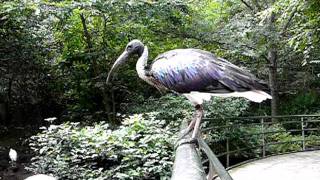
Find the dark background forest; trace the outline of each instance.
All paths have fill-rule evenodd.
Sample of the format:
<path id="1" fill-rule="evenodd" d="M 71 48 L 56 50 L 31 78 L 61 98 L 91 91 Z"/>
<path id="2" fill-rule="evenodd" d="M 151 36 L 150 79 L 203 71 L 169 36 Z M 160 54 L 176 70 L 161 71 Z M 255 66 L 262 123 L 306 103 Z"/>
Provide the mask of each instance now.
<path id="1" fill-rule="evenodd" d="M 48 172 L 48 168 L 39 168 L 41 164 L 51 164 L 43 158 L 49 144 L 71 132 L 81 132 L 78 143 L 84 139 L 89 138 L 88 142 L 102 140 L 90 133 L 95 130 L 106 137 L 113 137 L 121 127 L 130 132 L 130 127 L 124 127 L 123 122 L 135 122 L 135 118 L 146 120 L 144 125 L 134 131 L 155 132 L 154 123 L 163 120 L 164 125 L 178 119 L 173 127 L 177 128 L 182 120 L 192 113 L 190 105 L 182 98 L 170 95 L 164 95 L 138 78 L 135 69 L 135 61 L 133 57 L 126 66 L 121 68 L 111 86 L 105 83 L 109 69 L 131 39 L 139 39 L 149 47 L 149 57 L 150 61 L 162 52 L 179 48 L 196 48 L 206 50 L 226 59 L 235 64 L 248 70 L 268 83 L 273 99 L 260 104 L 250 103 L 242 99 L 217 99 L 207 106 L 208 116 L 213 118 L 240 116 L 271 115 L 319 114 L 320 96 L 320 2 L 316 0 L 305 1 L 297 0 L 196 0 L 192 1 L 168 0 L 107 0 L 20 0 L 6 1 L 2 0 L 0 6 L 0 150 L 6 153 L 9 146 L 17 147 L 27 144 L 25 139 L 37 134 L 39 126 L 48 126 L 52 123 L 43 119 L 54 117 L 58 118 L 53 122 L 59 127 L 35 137 L 35 141 L 47 143 L 47 145 L 30 145 L 40 154 L 29 170 L 44 173 Z M 169 175 L 162 170 L 171 167 L 169 158 L 160 169 L 143 169 L 136 172 L 124 173 L 129 168 L 118 164 L 120 160 L 102 150 L 108 147 L 108 152 L 119 153 L 114 147 L 133 149 L 135 141 L 128 140 L 127 146 L 118 144 L 114 137 L 111 144 L 103 145 L 93 152 L 87 152 L 92 159 L 84 155 L 80 160 L 87 159 L 89 163 L 83 166 L 81 177 L 111 176 L 118 170 L 122 173 L 112 178 L 125 178 L 124 174 L 145 179 Z M 59 174 L 66 179 L 74 179 L 66 169 L 74 166 L 64 164 L 65 168 L 50 170 L 52 174 Z M 100 174 L 99 168 L 104 164 L 115 165 L 124 168 Z M 158 152 L 163 156 L 170 156 L 172 149 L 167 145 L 170 150 Z M 88 143 L 82 147 L 80 142 L 79 148 L 95 148 Z M 83 126 L 88 126 L 95 129 L 87 132 Z M 175 131 L 168 130 L 166 136 L 170 137 Z M 157 115 L 141 116 L 150 112 Z M 159 133 L 156 140 L 160 141 L 162 133 Z M 96 158 L 93 154 L 104 154 Z M 132 162 L 131 167 L 140 166 Z M 61 151 L 50 149 L 57 153 Z M 92 167 L 97 171 L 91 172 Z M 102 128 L 97 131 L 96 126 Z"/>

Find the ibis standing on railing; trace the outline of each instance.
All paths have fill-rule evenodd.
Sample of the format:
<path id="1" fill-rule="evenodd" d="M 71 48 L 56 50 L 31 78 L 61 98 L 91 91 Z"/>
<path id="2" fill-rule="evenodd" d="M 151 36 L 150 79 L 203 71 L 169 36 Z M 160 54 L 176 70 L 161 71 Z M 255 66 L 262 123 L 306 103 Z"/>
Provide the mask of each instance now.
<path id="1" fill-rule="evenodd" d="M 267 86 L 264 82 L 258 79 L 252 74 L 247 71 L 240 68 L 222 58 L 218 57 L 211 53 L 203 50 L 195 49 L 177 49 L 166 52 L 157 56 L 155 60 L 148 66 L 148 48 L 140 40 L 133 40 L 128 43 L 124 51 L 116 61 L 109 72 L 107 79 L 107 85 L 112 77 L 112 75 L 119 66 L 127 61 L 130 56 L 137 54 L 139 58 L 136 65 L 136 69 L 139 77 L 162 92 L 168 91 L 183 95 L 192 102 L 196 109 L 194 118 L 189 125 L 187 132 L 191 131 L 193 128 L 192 139 L 196 139 L 198 134 L 201 120 L 203 116 L 203 110 L 202 105 L 204 101 L 209 101 L 212 96 L 231 97 L 244 97 L 255 102 L 261 102 L 267 99 L 271 99 L 271 96 L 263 91 Z"/>

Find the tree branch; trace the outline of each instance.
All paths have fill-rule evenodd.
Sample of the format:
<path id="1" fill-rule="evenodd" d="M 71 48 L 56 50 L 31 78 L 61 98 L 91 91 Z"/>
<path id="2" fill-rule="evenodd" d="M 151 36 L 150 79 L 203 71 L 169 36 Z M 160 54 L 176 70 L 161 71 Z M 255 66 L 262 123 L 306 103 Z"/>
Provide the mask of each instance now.
<path id="1" fill-rule="evenodd" d="M 84 34 L 86 41 L 87 44 L 89 49 L 91 49 L 93 46 L 91 41 L 91 37 L 88 31 L 85 18 L 83 14 L 81 12 L 80 16 L 83 28 Z"/>
<path id="2" fill-rule="evenodd" d="M 245 7 L 246 6 L 252 11 L 254 11 L 253 7 L 252 7 L 244 0 L 240 0 L 244 5 L 245 3 Z"/>
<path id="3" fill-rule="evenodd" d="M 88 47 L 88 51 L 91 52 L 93 47 L 93 45 L 92 40 L 90 35 L 86 24 L 86 20 L 83 14 L 84 13 L 80 13 L 81 22 L 82 22 L 84 36 Z M 98 73 L 98 68 L 96 60 L 96 58 L 92 58 L 93 73 L 96 77 Z"/>
<path id="4" fill-rule="evenodd" d="M 259 11 L 262 9 L 260 4 L 259 4 L 258 0 L 254 0 L 255 5 Z"/>
<path id="5" fill-rule="evenodd" d="M 298 9 L 296 5 L 293 11 L 292 11 L 289 17 L 289 18 L 283 28 L 280 34 L 284 34 L 289 26 L 289 25 L 292 20 L 294 16 L 297 11 L 297 10 Z"/>

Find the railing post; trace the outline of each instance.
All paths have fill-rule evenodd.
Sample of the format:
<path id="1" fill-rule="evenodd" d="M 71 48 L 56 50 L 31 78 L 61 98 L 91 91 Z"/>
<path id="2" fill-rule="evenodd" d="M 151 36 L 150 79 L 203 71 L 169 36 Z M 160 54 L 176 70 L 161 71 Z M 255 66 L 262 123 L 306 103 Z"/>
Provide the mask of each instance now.
<path id="1" fill-rule="evenodd" d="M 227 150 L 226 158 L 226 168 L 230 166 L 230 156 L 229 152 L 230 154 L 229 150 L 230 152 L 229 145 L 230 141 L 229 140 L 229 134 L 230 136 L 229 132 L 230 132 L 229 122 L 230 121 L 226 120 L 226 127 L 227 131 L 226 138 L 226 152 Z"/>
<path id="2" fill-rule="evenodd" d="M 264 125 L 264 120 L 265 119 L 261 118 L 261 125 L 262 139 L 262 157 L 265 157 L 266 153 L 266 145 L 265 140 Z"/>
<path id="3" fill-rule="evenodd" d="M 227 153 L 226 156 L 226 167 L 227 169 L 230 165 L 230 159 L 229 144 L 229 137 L 227 137 L 226 146 Z"/>
<path id="4" fill-rule="evenodd" d="M 305 147 L 305 136 L 304 123 L 304 119 L 305 118 L 301 117 L 301 126 L 302 140 L 302 149 L 304 152 L 306 148 Z"/>

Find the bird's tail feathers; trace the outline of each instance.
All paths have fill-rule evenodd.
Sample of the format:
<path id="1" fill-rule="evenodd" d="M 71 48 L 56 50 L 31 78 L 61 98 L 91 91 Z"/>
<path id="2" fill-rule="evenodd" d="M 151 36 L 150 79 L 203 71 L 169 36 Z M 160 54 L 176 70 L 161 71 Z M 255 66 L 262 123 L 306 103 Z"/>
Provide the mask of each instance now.
<path id="1" fill-rule="evenodd" d="M 223 93 L 207 93 L 195 92 L 191 92 L 187 94 L 183 94 L 194 104 L 201 104 L 205 101 L 209 101 L 210 100 L 212 96 L 225 97 L 243 97 L 251 101 L 259 103 L 263 101 L 268 99 L 272 99 L 272 97 L 267 93 L 263 91 L 259 90 L 253 90 L 251 91 L 241 92 Z"/>
<path id="2" fill-rule="evenodd" d="M 272 99 L 272 97 L 268 94 L 260 90 L 251 90 L 253 91 L 237 92 L 228 93 L 220 94 L 212 94 L 213 96 L 226 97 L 243 97 L 251 101 L 259 103 L 263 101 L 268 99 Z"/>
<path id="3" fill-rule="evenodd" d="M 251 90 L 253 91 L 241 92 L 234 92 L 236 93 L 240 96 L 238 97 L 242 97 L 246 98 L 251 101 L 259 103 L 263 101 L 268 99 L 272 99 L 272 97 L 268 94 L 263 91 L 259 90 Z"/>

